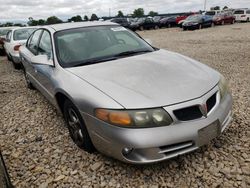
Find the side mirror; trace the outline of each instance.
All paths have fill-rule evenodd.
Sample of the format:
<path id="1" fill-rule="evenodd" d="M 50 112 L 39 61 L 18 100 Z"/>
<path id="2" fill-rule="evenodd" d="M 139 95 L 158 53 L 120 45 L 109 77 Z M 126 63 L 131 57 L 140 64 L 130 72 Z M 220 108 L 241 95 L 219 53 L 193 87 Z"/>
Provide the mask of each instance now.
<path id="1" fill-rule="evenodd" d="M 145 40 L 148 44 L 152 45 L 153 43 L 151 39 L 145 39 Z"/>
<path id="2" fill-rule="evenodd" d="M 49 57 L 46 55 L 38 55 L 36 56 L 35 56 L 31 58 L 31 62 L 34 64 L 46 65 L 53 66 L 54 65 L 52 60 L 47 58 Z"/>

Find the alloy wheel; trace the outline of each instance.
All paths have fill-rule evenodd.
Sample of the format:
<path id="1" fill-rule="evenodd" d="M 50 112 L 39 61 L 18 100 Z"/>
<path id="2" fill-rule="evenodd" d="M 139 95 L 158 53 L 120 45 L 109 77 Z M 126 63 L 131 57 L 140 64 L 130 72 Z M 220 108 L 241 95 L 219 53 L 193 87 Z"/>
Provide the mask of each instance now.
<path id="1" fill-rule="evenodd" d="M 82 144 L 84 141 L 83 133 L 82 132 L 80 120 L 77 114 L 74 110 L 75 109 L 69 108 L 68 111 L 68 127 L 70 135 L 74 142 L 78 145 L 82 145 Z"/>

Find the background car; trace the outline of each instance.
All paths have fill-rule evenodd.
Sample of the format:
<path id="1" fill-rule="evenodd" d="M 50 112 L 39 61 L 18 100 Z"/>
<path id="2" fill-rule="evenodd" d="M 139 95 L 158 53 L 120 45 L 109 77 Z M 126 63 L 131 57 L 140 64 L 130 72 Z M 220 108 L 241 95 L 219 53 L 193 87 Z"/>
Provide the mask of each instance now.
<path id="1" fill-rule="evenodd" d="M 213 21 L 213 17 L 205 15 L 198 14 L 200 15 L 194 15 L 190 16 L 184 21 L 183 26 L 183 30 L 192 29 L 201 29 L 205 27 L 213 27 L 214 25 Z"/>
<path id="2" fill-rule="evenodd" d="M 7 33 L 13 28 L 15 27 L 0 27 L 0 55 L 5 55 L 4 42 L 5 42 Z"/>
<path id="3" fill-rule="evenodd" d="M 214 16 L 213 19 L 214 24 L 219 25 L 223 25 L 227 23 L 234 24 L 235 22 L 235 17 L 232 12 L 222 12 L 224 13 L 220 13 Z"/>
<path id="4" fill-rule="evenodd" d="M 250 9 L 237 9 L 239 10 L 235 10 L 234 13 L 234 14 L 236 21 L 241 22 L 249 22 L 250 20 Z"/>
<path id="5" fill-rule="evenodd" d="M 132 30 L 139 30 L 143 31 L 145 29 L 158 29 L 159 27 L 159 25 L 155 22 L 154 21 L 152 17 L 148 17 L 146 18 L 140 18 L 136 21 L 131 23 L 129 28 Z"/>
<path id="6" fill-rule="evenodd" d="M 177 25 L 176 22 L 176 17 L 172 16 L 173 17 L 166 17 L 161 19 L 160 22 L 160 28 L 165 27 L 169 28 L 173 27 Z"/>
<path id="7" fill-rule="evenodd" d="M 224 11 L 218 10 L 209 10 L 211 11 L 207 11 L 203 14 L 205 15 L 214 17 L 212 16 L 214 16 Z"/>
<path id="8" fill-rule="evenodd" d="M 114 18 L 109 21 L 116 23 L 117 23 L 122 26 L 128 28 L 129 28 L 129 27 L 131 23 L 129 19 L 130 18 Z"/>
<path id="9" fill-rule="evenodd" d="M 176 17 L 176 24 L 180 27 L 182 27 L 182 24 L 184 21 L 188 16 L 196 14 L 197 13 L 189 12 L 191 13 L 187 13 L 183 15 L 179 16 Z"/>
<path id="10" fill-rule="evenodd" d="M 8 58 L 13 64 L 15 69 L 17 69 L 21 67 L 21 61 L 19 57 L 19 49 L 21 45 L 24 45 L 32 32 L 38 28 L 35 27 L 22 27 L 18 28 L 12 29 L 7 33 L 6 38 L 6 40 L 4 44 L 4 47 Z"/>

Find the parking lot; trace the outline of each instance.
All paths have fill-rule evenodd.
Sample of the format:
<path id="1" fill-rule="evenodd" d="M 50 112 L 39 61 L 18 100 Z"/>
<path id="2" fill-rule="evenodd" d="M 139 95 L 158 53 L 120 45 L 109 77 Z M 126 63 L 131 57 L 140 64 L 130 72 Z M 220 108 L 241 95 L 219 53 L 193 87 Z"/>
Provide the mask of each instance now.
<path id="1" fill-rule="evenodd" d="M 234 98 L 233 115 L 234 119 L 230 126 L 225 133 L 208 145 L 192 153 L 170 160 L 156 164 L 139 166 L 125 164 L 116 160 L 106 157 L 99 153 L 89 154 L 78 148 L 70 138 L 62 116 L 46 100 L 37 90 L 30 90 L 26 88 L 22 71 L 14 69 L 4 56 L 0 58 L 0 147 L 5 158 L 12 182 L 17 187 L 38 187 L 42 188 L 51 187 L 170 187 L 250 187 L 250 181 L 250 104 L 250 23 L 243 23 L 185 32 L 178 28 L 144 31 L 138 33 L 143 37 L 151 39 L 154 46 L 177 52 L 186 55 L 202 62 L 221 72 L 228 80 Z"/>

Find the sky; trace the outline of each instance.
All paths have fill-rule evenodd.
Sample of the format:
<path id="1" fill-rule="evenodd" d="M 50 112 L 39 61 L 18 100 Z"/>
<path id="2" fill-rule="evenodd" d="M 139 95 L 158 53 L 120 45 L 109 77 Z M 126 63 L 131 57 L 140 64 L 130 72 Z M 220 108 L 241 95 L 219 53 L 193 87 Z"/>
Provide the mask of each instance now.
<path id="1" fill-rule="evenodd" d="M 21 20 L 26 20 L 30 17 L 33 17 L 35 19 L 45 19 L 50 16 L 54 15 L 64 20 L 78 14 L 82 16 L 86 15 L 90 16 L 92 13 L 96 13 L 100 17 L 105 16 L 109 16 L 109 11 L 111 14 L 111 16 L 115 16 L 120 9 L 125 15 L 132 13 L 134 9 L 139 8 L 144 8 L 146 14 L 147 13 L 152 10 L 161 13 L 171 13 L 193 11 L 203 10 L 205 0 L 161 0 L 99 0 L 0 0 L 0 22 L 6 21 Z M 207 0 L 207 8 L 214 6 L 219 6 L 224 7 L 225 5 L 231 8 L 250 8 L 250 0 Z"/>

